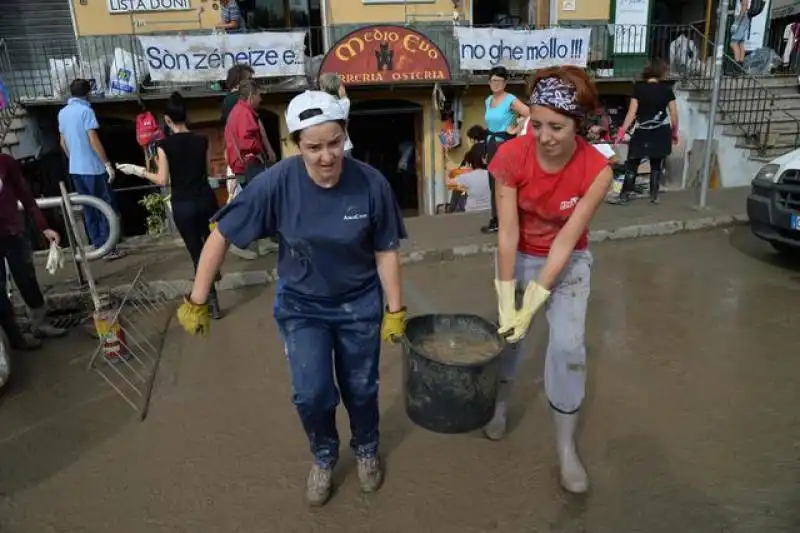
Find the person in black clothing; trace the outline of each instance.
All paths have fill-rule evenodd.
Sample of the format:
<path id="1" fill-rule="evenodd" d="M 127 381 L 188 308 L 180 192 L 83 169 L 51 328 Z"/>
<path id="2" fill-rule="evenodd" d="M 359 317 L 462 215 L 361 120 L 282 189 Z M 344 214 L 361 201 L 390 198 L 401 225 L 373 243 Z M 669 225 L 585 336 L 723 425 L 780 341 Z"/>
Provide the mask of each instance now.
<path id="1" fill-rule="evenodd" d="M 170 96 L 165 113 L 165 121 L 172 134 L 159 142 L 157 149 L 157 172 L 149 172 L 143 167 L 127 164 L 117 165 L 120 171 L 144 178 L 158 185 L 171 187 L 171 202 L 173 219 L 190 255 L 196 271 L 203 246 L 210 233 L 209 221 L 217 210 L 216 198 L 208 182 L 208 138 L 191 132 L 186 125 L 187 113 L 183 98 L 177 91 Z M 221 317 L 216 290 L 212 287 L 209 303 L 212 318 L 217 319 Z"/>
<path id="2" fill-rule="evenodd" d="M 630 139 L 624 183 L 618 199 L 615 203 L 627 204 L 635 187 L 635 181 L 638 169 L 644 157 L 649 160 L 651 170 L 650 179 L 650 201 L 654 204 L 658 203 L 658 194 L 663 171 L 664 160 L 670 155 L 673 145 L 678 143 L 678 113 L 675 95 L 671 86 L 663 81 L 666 70 L 665 62 L 656 60 L 644 69 L 641 81 L 635 84 L 627 115 L 617 134 L 616 143 L 621 142 L 629 128 L 635 123 L 636 127 Z"/>

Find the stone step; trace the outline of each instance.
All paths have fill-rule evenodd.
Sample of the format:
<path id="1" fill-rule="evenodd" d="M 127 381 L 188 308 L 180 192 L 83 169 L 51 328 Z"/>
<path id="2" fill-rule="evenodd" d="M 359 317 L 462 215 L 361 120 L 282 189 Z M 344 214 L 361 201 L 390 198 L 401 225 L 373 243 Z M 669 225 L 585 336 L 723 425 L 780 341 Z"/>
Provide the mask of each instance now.
<path id="1" fill-rule="evenodd" d="M 788 142 L 793 143 L 796 138 L 800 140 L 800 123 L 785 123 L 781 124 L 771 123 L 768 130 L 766 124 L 760 130 L 761 135 L 768 135 L 774 139 L 778 138 L 784 139 Z M 736 137 L 745 135 L 743 128 L 737 125 L 731 123 L 723 126 L 723 135 Z"/>
<path id="2" fill-rule="evenodd" d="M 796 109 L 778 109 L 766 110 L 762 108 L 752 108 L 748 109 L 740 106 L 723 106 L 718 110 L 717 117 L 719 122 L 723 124 L 734 122 L 740 124 L 779 124 L 784 123 L 793 124 L 800 121 L 800 108 Z M 699 111 L 707 115 L 710 111 L 710 105 L 699 105 Z"/>
<path id="3" fill-rule="evenodd" d="M 721 82 L 722 86 L 730 86 L 734 84 L 744 85 L 758 85 L 766 88 L 797 87 L 798 83 L 798 79 L 796 75 L 778 75 L 776 76 L 764 76 L 738 77 L 724 76 Z M 695 88 L 700 89 L 711 90 L 713 86 L 713 79 L 708 78 L 696 79 L 682 80 L 678 82 L 679 88 L 689 90 Z"/>
<path id="4" fill-rule="evenodd" d="M 5 137 L 2 142 L 2 145 L 7 146 L 15 146 L 19 144 L 19 141 L 17 136 L 17 132 L 13 131 L 10 131 L 6 133 Z"/>
<path id="5" fill-rule="evenodd" d="M 777 147 L 771 147 L 766 149 L 761 153 L 754 149 L 751 150 L 748 159 L 761 162 L 769 162 L 776 158 L 781 156 L 794 150 L 796 148 L 789 146 L 781 146 Z M 739 146 L 738 142 L 736 147 L 743 149 L 749 149 L 745 146 Z"/>
<path id="6" fill-rule="evenodd" d="M 10 132 L 11 131 L 20 131 L 25 129 L 24 117 L 17 115 L 12 120 L 8 128 Z"/>
<path id="7" fill-rule="evenodd" d="M 797 85 L 781 87 L 760 87 L 749 85 L 747 86 L 723 86 L 720 91 L 720 98 L 724 100 L 733 99 L 762 98 L 766 96 L 785 97 L 785 98 L 800 97 L 800 92 Z M 703 99 L 706 98 L 710 100 L 711 94 L 711 89 L 688 88 L 690 99 L 699 98 Z"/>
<path id="8" fill-rule="evenodd" d="M 777 96 L 771 101 L 764 98 L 742 98 L 720 99 L 720 106 L 723 109 L 740 110 L 750 110 L 764 112 L 773 104 L 772 110 L 796 111 L 800 117 L 800 95 L 793 95 L 791 96 Z M 711 99 L 710 96 L 705 97 L 690 97 L 689 101 L 698 104 L 703 111 L 707 112 L 710 108 Z"/>
<path id="9" fill-rule="evenodd" d="M 791 151 L 797 148 L 797 146 L 793 139 L 779 138 L 773 138 L 771 143 L 768 144 L 766 149 L 783 149 L 786 151 Z M 735 146 L 739 148 L 757 151 L 758 148 L 754 139 L 741 136 L 737 140 Z"/>
<path id="10" fill-rule="evenodd" d="M 762 85 L 766 87 L 795 86 L 798 84 L 797 75 L 793 74 L 774 74 L 776 75 L 750 76 L 751 79 L 755 79 Z"/>

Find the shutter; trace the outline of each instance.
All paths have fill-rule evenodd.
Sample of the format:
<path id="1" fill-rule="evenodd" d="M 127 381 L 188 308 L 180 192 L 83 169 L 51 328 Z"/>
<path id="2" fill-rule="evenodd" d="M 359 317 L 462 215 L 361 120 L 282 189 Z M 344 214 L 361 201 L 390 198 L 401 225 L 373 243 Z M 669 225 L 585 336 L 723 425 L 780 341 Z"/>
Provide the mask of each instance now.
<path id="1" fill-rule="evenodd" d="M 4 6 L 0 10 L 0 37 L 5 40 L 10 62 L 14 70 L 34 70 L 46 68 L 50 57 L 69 57 L 78 53 L 70 9 L 69 0 L 0 0 Z"/>

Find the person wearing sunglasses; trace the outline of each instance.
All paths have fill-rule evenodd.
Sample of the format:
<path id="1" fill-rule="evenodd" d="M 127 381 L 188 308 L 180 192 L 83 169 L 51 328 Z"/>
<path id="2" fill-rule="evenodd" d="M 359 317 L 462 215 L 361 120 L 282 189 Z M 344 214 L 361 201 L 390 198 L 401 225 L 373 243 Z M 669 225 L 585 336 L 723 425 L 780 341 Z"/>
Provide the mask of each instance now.
<path id="1" fill-rule="evenodd" d="M 515 137 L 519 130 L 517 119 L 529 116 L 529 108 L 515 96 L 506 91 L 508 72 L 504 67 L 495 67 L 490 71 L 489 84 L 491 95 L 485 100 L 485 121 L 487 126 L 486 143 L 486 154 L 487 162 L 491 162 L 499 147 L 505 142 Z M 495 196 L 495 181 L 490 172 L 489 182 L 491 193 L 491 217 L 488 225 L 480 229 L 485 233 L 494 233 L 498 230 L 497 211 Z"/>

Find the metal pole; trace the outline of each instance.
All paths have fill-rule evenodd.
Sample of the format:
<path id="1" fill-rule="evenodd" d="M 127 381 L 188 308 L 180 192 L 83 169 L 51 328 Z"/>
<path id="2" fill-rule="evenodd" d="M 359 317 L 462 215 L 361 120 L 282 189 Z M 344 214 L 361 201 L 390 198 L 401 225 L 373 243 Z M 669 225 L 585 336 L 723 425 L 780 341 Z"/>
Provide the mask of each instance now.
<path id="1" fill-rule="evenodd" d="M 78 284 L 79 288 L 83 288 L 86 284 L 83 273 L 79 263 L 79 258 L 80 256 L 67 212 L 70 207 L 62 201 L 62 208 L 61 212 L 65 226 L 65 231 L 70 248 L 72 251 L 72 260 L 77 274 Z"/>
<path id="2" fill-rule="evenodd" d="M 95 285 L 94 278 L 90 270 L 89 262 L 86 257 L 86 245 L 81 234 L 77 229 L 78 225 L 76 221 L 70 198 L 63 181 L 60 181 L 59 185 L 63 202 L 66 206 L 66 212 L 71 228 L 72 233 L 80 253 L 81 265 L 84 271 L 90 294 L 95 311 L 99 311 L 101 307 L 99 295 Z"/>
<path id="3" fill-rule="evenodd" d="M 702 56 L 702 61 L 705 62 L 708 57 L 708 53 L 707 44 L 710 40 L 710 34 L 712 18 L 712 14 L 713 10 L 712 8 L 713 0 L 707 0 L 706 3 L 705 18 L 705 22 L 703 35 L 704 37 L 705 43 L 703 43 Z"/>
<path id="4" fill-rule="evenodd" d="M 716 123 L 717 108 L 719 103 L 720 87 L 722 81 L 725 40 L 729 0 L 720 0 L 719 7 L 719 18 L 716 31 L 715 48 L 715 65 L 711 104 L 704 157 L 699 206 L 704 209 L 707 205 L 707 197 L 710 180 L 712 157 L 712 148 Z"/>

